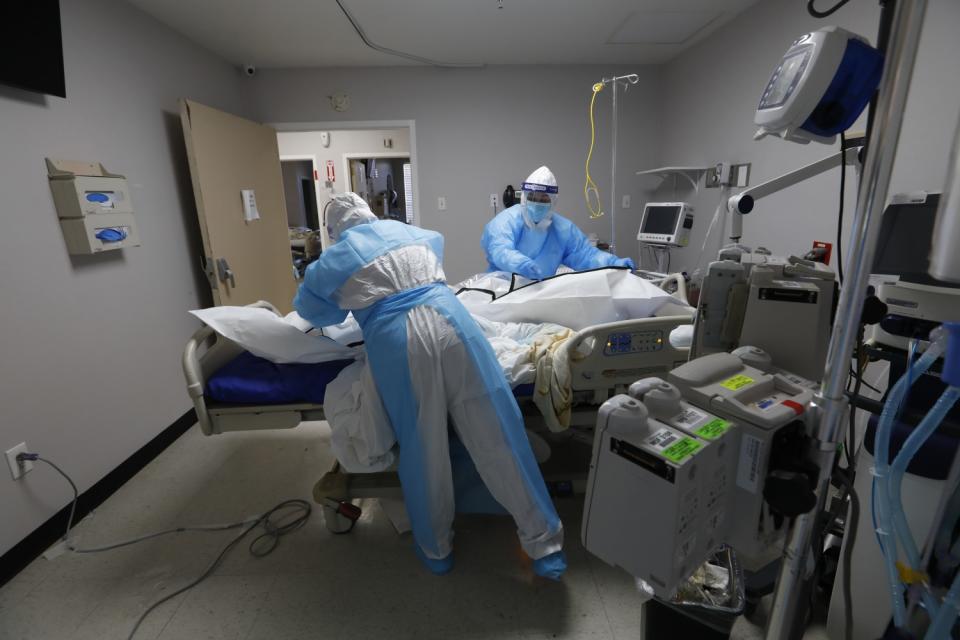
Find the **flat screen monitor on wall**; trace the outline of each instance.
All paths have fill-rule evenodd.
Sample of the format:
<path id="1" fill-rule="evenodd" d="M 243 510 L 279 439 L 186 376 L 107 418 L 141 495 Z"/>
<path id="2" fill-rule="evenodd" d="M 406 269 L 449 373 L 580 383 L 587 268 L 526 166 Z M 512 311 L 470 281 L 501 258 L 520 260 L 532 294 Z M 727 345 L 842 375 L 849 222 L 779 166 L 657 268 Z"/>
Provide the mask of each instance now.
<path id="1" fill-rule="evenodd" d="M 65 97 L 65 85 L 59 0 L 2 0 L 0 4 L 0 83 L 35 92 Z"/>

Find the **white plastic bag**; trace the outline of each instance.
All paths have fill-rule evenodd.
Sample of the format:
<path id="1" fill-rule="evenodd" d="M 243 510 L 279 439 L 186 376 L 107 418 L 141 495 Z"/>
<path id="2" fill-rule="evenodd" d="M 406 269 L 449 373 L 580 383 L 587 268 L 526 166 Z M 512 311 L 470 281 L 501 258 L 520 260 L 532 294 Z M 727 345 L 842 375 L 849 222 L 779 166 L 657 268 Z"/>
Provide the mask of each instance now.
<path id="1" fill-rule="evenodd" d="M 601 269 L 591 271 L 565 274 L 521 287 L 492 299 L 490 295 L 474 291 L 464 292 L 457 296 L 472 314 L 500 322 L 554 323 L 576 330 L 597 324 L 652 316 L 659 308 L 672 299 L 668 293 L 642 278 L 636 276 L 625 269 Z"/>

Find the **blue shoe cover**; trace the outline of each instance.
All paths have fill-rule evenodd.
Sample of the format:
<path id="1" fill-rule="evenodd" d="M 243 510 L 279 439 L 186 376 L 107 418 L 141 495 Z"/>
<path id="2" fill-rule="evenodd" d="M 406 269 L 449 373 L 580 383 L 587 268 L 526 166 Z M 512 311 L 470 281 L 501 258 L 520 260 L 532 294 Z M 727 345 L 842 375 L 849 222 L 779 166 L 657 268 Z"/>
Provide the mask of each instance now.
<path id="1" fill-rule="evenodd" d="M 558 581 L 567 568 L 566 558 L 562 551 L 558 551 L 538 559 L 534 561 L 533 566 L 534 572 L 539 576 Z"/>
<path id="2" fill-rule="evenodd" d="M 436 575 L 444 575 L 450 572 L 453 567 L 453 553 L 442 559 L 434 559 L 427 557 L 418 544 L 414 543 L 414 549 L 417 556 L 420 560 L 430 571 Z"/>

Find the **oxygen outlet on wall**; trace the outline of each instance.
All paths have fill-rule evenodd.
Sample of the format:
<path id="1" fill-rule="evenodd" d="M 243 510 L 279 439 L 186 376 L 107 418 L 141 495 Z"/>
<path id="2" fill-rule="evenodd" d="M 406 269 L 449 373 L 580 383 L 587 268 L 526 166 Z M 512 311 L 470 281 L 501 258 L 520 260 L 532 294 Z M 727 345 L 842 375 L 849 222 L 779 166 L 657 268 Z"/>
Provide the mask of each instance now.
<path id="1" fill-rule="evenodd" d="M 445 197 L 442 196 L 437 198 L 437 207 L 439 211 L 445 211 L 447 208 L 447 201 Z"/>

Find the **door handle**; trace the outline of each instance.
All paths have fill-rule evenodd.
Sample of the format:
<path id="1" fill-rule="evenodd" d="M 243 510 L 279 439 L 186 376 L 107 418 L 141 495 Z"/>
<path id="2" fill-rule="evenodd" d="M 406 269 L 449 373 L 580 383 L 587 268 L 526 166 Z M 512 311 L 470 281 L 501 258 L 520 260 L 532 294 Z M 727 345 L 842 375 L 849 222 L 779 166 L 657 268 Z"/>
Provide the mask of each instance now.
<path id="1" fill-rule="evenodd" d="M 230 286 L 236 288 L 235 275 L 225 258 L 217 258 L 217 271 L 219 280 L 225 282 L 229 281 Z"/>

